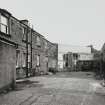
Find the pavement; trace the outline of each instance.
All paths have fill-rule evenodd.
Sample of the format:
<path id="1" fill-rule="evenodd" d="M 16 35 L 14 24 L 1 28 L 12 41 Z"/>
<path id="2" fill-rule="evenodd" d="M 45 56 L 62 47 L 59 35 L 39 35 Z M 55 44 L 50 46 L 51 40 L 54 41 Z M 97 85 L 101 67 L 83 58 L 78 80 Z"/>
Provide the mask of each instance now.
<path id="1" fill-rule="evenodd" d="M 90 72 L 63 72 L 61 73 L 57 73 L 56 75 L 46 76 L 39 76 L 26 79 L 20 80 L 17 81 L 17 85 L 15 90 L 4 94 L 0 94 L 0 105 L 105 105 L 105 88 L 99 83 L 102 81 L 97 80 L 94 78 L 94 74 Z"/>

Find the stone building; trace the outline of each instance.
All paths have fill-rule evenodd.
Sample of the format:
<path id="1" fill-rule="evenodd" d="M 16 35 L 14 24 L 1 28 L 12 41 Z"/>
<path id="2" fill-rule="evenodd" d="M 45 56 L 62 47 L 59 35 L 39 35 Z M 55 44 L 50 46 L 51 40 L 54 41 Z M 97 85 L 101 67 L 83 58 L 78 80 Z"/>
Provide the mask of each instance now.
<path id="1" fill-rule="evenodd" d="M 55 63 L 54 67 L 57 68 L 57 55 L 58 51 L 57 44 L 52 43 L 47 40 L 44 36 L 37 32 L 32 28 L 29 25 L 28 20 L 19 20 L 6 10 L 2 9 L 0 9 L 0 80 L 1 78 L 0 84 L 0 88 L 1 88 L 16 81 L 14 80 L 17 78 L 22 78 L 26 76 L 33 76 L 36 74 L 45 74 L 47 73 L 49 69 L 49 64 L 51 67 L 51 62 L 53 62 Z"/>
<path id="2" fill-rule="evenodd" d="M 76 53 L 69 52 L 63 55 L 63 67 L 65 70 L 66 71 L 75 71 L 76 70 L 76 66 L 78 59 L 78 54 Z"/>
<path id="3" fill-rule="evenodd" d="M 58 69 L 58 44 L 54 43 L 48 42 L 48 70 L 52 70 L 57 71 Z"/>
<path id="4" fill-rule="evenodd" d="M 99 51 L 98 55 L 97 53 L 97 60 L 99 63 L 100 64 L 98 68 L 99 68 L 99 71 L 97 71 L 98 75 L 101 75 L 99 76 L 105 80 L 105 43 L 104 43 L 101 49 L 101 51 Z M 104 80 L 104 82 L 105 82 L 105 81 Z"/>
<path id="5" fill-rule="evenodd" d="M 16 60 L 16 43 L 12 40 L 11 27 L 10 23 L 11 21 L 11 15 L 8 11 L 1 9 L 0 10 L 0 90 L 8 87 L 14 87 L 15 83 L 16 75 L 16 69 L 15 65 L 16 63 L 15 64 Z"/>
<path id="6" fill-rule="evenodd" d="M 69 54 L 69 58 L 70 62 L 72 57 L 73 61 L 72 59 L 73 62 L 71 62 L 76 64 L 77 61 L 79 57 L 83 57 L 82 58 L 86 56 L 84 55 L 88 56 L 85 54 L 91 54 L 91 47 L 87 46 L 81 46 L 75 45 L 71 45 L 59 44 L 58 47 L 58 69 L 59 71 L 63 71 L 67 70 L 62 68 L 65 66 L 65 62 L 63 57 L 65 57 L 63 56 L 69 52 L 72 53 L 71 55 Z M 69 66 L 72 64 L 67 65 Z M 73 54 L 73 57 L 72 55 Z M 71 56 L 71 59 L 70 57 Z"/>
<path id="7" fill-rule="evenodd" d="M 88 70 L 92 70 L 92 65 L 94 57 L 94 55 L 92 52 L 91 54 L 91 50 L 90 46 L 89 48 L 87 46 L 87 49 L 89 49 L 90 51 L 88 52 L 83 51 L 85 52 L 82 51 L 80 52 L 76 51 L 72 52 L 68 52 L 63 55 L 63 66 L 64 70 L 73 71 Z"/>

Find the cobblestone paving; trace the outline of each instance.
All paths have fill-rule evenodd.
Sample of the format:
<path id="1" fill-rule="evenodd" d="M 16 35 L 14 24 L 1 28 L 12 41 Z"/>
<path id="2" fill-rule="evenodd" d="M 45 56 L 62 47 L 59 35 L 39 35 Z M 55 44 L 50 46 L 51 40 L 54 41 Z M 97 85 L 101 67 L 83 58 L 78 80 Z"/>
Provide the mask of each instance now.
<path id="1" fill-rule="evenodd" d="M 23 89 L 21 84 L 21 87 L 19 83 L 19 85 L 21 88 L 15 91 L 10 92 L 6 94 L 0 95 L 0 105 L 105 105 L 105 88 L 104 88 L 100 85 L 99 81 L 96 80 L 92 77 L 91 76 L 88 78 L 84 76 L 83 76 L 84 78 L 75 77 L 75 76 L 71 78 L 72 77 L 68 77 L 67 73 L 62 73 L 59 75 L 51 76 L 47 76 L 39 77 L 29 78 L 29 81 L 31 81 L 31 84 L 24 84 Z M 82 75 L 86 75 L 86 73 L 82 73 Z M 67 74 L 67 79 L 66 77 Z M 75 73 L 74 75 L 76 75 Z M 63 78 L 62 76 L 63 74 Z"/>

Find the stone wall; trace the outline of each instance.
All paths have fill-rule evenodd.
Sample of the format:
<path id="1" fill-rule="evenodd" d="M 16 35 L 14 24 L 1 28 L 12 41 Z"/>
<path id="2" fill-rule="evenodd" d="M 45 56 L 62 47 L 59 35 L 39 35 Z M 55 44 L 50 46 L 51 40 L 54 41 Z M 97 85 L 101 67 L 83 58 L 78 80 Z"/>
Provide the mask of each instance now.
<path id="1" fill-rule="evenodd" d="M 48 67 L 51 68 L 55 69 L 57 72 L 58 68 L 58 44 L 56 44 L 49 42 L 48 56 Z"/>
<path id="2" fill-rule="evenodd" d="M 15 68 L 16 63 L 15 65 L 16 59 L 16 50 L 14 46 L 8 43 L 1 41 L 0 42 L 0 89 L 10 85 L 13 86 L 15 84 L 16 72 L 16 66 Z"/>

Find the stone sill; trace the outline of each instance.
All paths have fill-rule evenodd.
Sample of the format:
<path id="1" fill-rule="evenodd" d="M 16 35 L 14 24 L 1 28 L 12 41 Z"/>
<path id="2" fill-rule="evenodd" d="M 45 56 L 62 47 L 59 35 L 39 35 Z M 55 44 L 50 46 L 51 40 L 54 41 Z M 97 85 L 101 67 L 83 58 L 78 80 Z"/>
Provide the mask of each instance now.
<path id="1" fill-rule="evenodd" d="M 0 35 L 4 36 L 5 37 L 10 38 L 12 36 L 9 34 L 7 34 L 0 31 Z"/>

